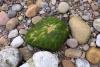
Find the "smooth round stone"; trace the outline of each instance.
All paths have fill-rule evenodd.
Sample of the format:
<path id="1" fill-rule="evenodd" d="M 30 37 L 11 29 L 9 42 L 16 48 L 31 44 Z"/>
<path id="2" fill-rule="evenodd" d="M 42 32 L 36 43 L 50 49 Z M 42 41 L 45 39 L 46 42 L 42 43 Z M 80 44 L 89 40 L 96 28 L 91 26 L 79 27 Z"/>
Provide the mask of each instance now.
<path id="1" fill-rule="evenodd" d="M 6 30 L 10 31 L 14 29 L 18 24 L 18 19 L 16 18 L 12 18 L 7 22 L 6 26 Z"/>
<path id="2" fill-rule="evenodd" d="M 61 13 L 66 13 L 69 9 L 70 8 L 67 2 L 60 2 L 60 4 L 58 6 L 58 11 Z"/>
<path id="3" fill-rule="evenodd" d="M 99 48 L 100 46 L 100 34 L 98 34 L 96 40 L 96 44 Z"/>
<path id="4" fill-rule="evenodd" d="M 18 36 L 12 40 L 11 45 L 11 46 L 16 48 L 22 45 L 24 42 L 23 38 L 20 36 Z"/>
<path id="5" fill-rule="evenodd" d="M 70 38 L 72 39 L 68 39 L 67 41 L 67 45 L 71 48 L 76 48 L 78 45 L 78 43 L 76 39 Z"/>
<path id="6" fill-rule="evenodd" d="M 96 18 L 98 19 L 95 19 L 93 23 L 93 27 L 98 31 L 100 32 L 100 18 Z"/>
<path id="7" fill-rule="evenodd" d="M 19 63 L 21 59 L 20 53 L 19 53 L 18 49 L 13 48 L 9 46 L 6 47 L 0 51 L 0 65 L 2 66 L 0 66 L 1 67 L 3 66 L 6 67 L 6 66 L 9 67 L 17 67 L 17 66 Z M 2 64 L 2 65 L 1 65 L 1 63 L 4 63 Z M 5 64 L 7 64 L 5 65 L 3 65 L 4 64 Z M 11 66 L 8 66 L 7 65 L 9 65 Z"/>
<path id="8" fill-rule="evenodd" d="M 13 10 L 8 10 L 8 16 L 11 18 L 16 16 L 17 12 Z"/>
<path id="9" fill-rule="evenodd" d="M 33 56 L 34 66 L 37 67 L 58 67 L 58 59 L 56 55 L 51 53 L 47 51 L 42 51 L 35 53 Z"/>
<path id="10" fill-rule="evenodd" d="M 16 4 L 12 5 L 12 8 L 10 8 L 14 11 L 21 11 L 22 7 L 22 5 L 20 4 Z"/>
<path id="11" fill-rule="evenodd" d="M 84 59 L 76 59 L 76 67 L 90 67 L 90 65 L 88 61 Z"/>

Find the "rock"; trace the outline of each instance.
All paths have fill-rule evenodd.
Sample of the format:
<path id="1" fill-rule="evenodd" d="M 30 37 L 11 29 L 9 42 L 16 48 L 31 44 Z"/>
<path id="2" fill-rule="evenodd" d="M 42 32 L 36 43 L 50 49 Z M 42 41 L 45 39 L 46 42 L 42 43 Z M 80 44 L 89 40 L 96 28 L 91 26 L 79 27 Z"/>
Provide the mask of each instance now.
<path id="1" fill-rule="evenodd" d="M 28 60 L 27 62 L 20 66 L 21 67 L 58 67 L 58 59 L 56 55 L 51 53 L 47 51 L 38 51 L 40 52 L 36 52 L 33 56 L 33 57 Z M 52 64 L 52 62 L 53 62 L 53 63 Z"/>
<path id="2" fill-rule="evenodd" d="M 25 35 L 27 32 L 28 31 L 24 29 L 20 29 L 19 32 L 20 34 Z"/>
<path id="3" fill-rule="evenodd" d="M 3 4 L 3 0 L 0 0 L 0 6 Z"/>
<path id="4" fill-rule="evenodd" d="M 54 6 L 56 4 L 56 0 L 51 0 L 51 2 Z"/>
<path id="5" fill-rule="evenodd" d="M 71 48 L 76 48 L 78 45 L 78 43 L 76 39 L 72 38 L 70 39 L 68 39 L 66 43 L 68 47 L 69 46 Z"/>
<path id="6" fill-rule="evenodd" d="M 96 43 L 95 42 L 91 42 L 90 45 L 90 47 L 96 47 Z"/>
<path id="7" fill-rule="evenodd" d="M 5 46 L 3 45 L 7 46 L 8 44 L 8 39 L 4 37 L 6 36 L 1 36 L 0 39 L 0 45 L 1 45 Z"/>
<path id="8" fill-rule="evenodd" d="M 38 11 L 38 6 L 34 4 L 30 5 L 26 11 L 25 15 L 28 17 L 32 17 L 36 15 Z"/>
<path id="9" fill-rule="evenodd" d="M 86 15 L 82 15 L 82 18 L 87 21 L 90 20 L 90 15 L 88 14 Z"/>
<path id="10" fill-rule="evenodd" d="M 2 10 L 3 10 L 7 11 L 8 9 L 8 5 L 7 4 L 3 4 L 2 6 Z"/>
<path id="11" fill-rule="evenodd" d="M 82 47 L 84 51 L 87 51 L 89 49 L 89 45 L 88 44 L 84 44 L 86 45 L 82 45 L 84 46 Z"/>
<path id="12" fill-rule="evenodd" d="M 27 62 L 20 66 L 21 67 L 35 67 L 34 64 L 33 59 L 31 57 Z"/>
<path id="13" fill-rule="evenodd" d="M 36 16 L 32 18 L 32 23 L 35 24 L 39 22 L 42 18 L 43 17 L 37 16 Z"/>
<path id="14" fill-rule="evenodd" d="M 35 53 L 33 56 L 34 66 L 37 67 L 58 67 L 58 59 L 56 55 L 46 51 L 42 51 Z M 53 63 L 52 64 L 52 62 L 53 62 Z"/>
<path id="15" fill-rule="evenodd" d="M 99 4 L 97 2 L 93 2 L 92 1 L 91 6 L 93 10 L 98 10 L 99 8 Z"/>
<path id="16" fill-rule="evenodd" d="M 41 8 L 43 4 L 43 0 L 36 0 L 36 5 L 40 8 Z"/>
<path id="17" fill-rule="evenodd" d="M 71 62 L 73 61 L 67 60 L 63 60 L 62 63 L 63 67 L 75 67 L 74 63 Z"/>
<path id="18" fill-rule="evenodd" d="M 96 40 L 96 44 L 99 48 L 100 46 L 100 34 L 98 34 Z"/>
<path id="19" fill-rule="evenodd" d="M 78 16 L 73 16 L 70 18 L 69 25 L 71 29 L 72 35 L 75 39 L 78 39 L 76 40 L 80 43 L 78 44 L 83 44 L 87 42 L 91 34 L 91 30 L 88 24 L 85 23 L 87 22 L 85 22 Z"/>
<path id="20" fill-rule="evenodd" d="M 10 31 L 11 30 L 15 28 L 18 23 L 18 19 L 17 18 L 13 18 L 9 20 L 6 25 L 6 29 Z"/>
<path id="21" fill-rule="evenodd" d="M 58 6 L 58 11 L 61 13 L 66 13 L 69 9 L 70 8 L 67 2 L 60 2 L 60 4 Z"/>
<path id="22" fill-rule="evenodd" d="M 24 42 L 23 38 L 20 36 L 18 36 L 12 40 L 11 45 L 11 46 L 16 48 L 22 45 Z"/>
<path id="23" fill-rule="evenodd" d="M 68 48 L 70 49 L 66 49 L 65 52 L 65 56 L 68 57 L 73 58 L 77 58 L 81 57 L 82 53 L 82 51 L 78 49 L 74 49 Z"/>
<path id="24" fill-rule="evenodd" d="M 15 17 L 17 13 L 16 11 L 12 10 L 8 10 L 8 16 L 11 18 Z"/>
<path id="25" fill-rule="evenodd" d="M 95 19 L 93 23 L 93 27 L 98 31 L 100 32 L 100 18 L 96 18 L 98 19 Z"/>
<path id="26" fill-rule="evenodd" d="M 16 29 L 12 30 L 11 30 L 8 35 L 8 38 L 12 38 L 17 36 L 18 34 L 18 30 Z"/>
<path id="27" fill-rule="evenodd" d="M 19 49 L 21 54 L 22 54 L 23 57 L 25 61 L 29 60 L 32 56 L 32 54 L 28 49 L 27 47 L 24 47 Z"/>
<path id="28" fill-rule="evenodd" d="M 99 64 L 100 62 L 100 49 L 95 47 L 92 47 L 87 51 L 86 56 L 87 59 L 90 63 L 95 64 Z"/>
<path id="29" fill-rule="evenodd" d="M 0 67 L 10 67 L 10 65 L 4 62 L 1 62 L 0 65 Z"/>
<path id="30" fill-rule="evenodd" d="M 2 25 L 6 25 L 6 23 L 7 23 L 9 19 L 7 13 L 6 13 L 3 11 L 1 11 L 0 14 L 0 27 Z"/>
<path id="31" fill-rule="evenodd" d="M 13 11 L 21 11 L 23 7 L 22 6 L 21 4 L 13 4 L 11 8 Z"/>
<path id="32" fill-rule="evenodd" d="M 9 47 L 8 46 L 4 48 L 6 48 L 0 51 L 0 59 L 1 61 L 0 61 L 0 65 L 1 65 L 2 62 L 4 65 L 3 66 L 6 67 L 6 65 L 9 65 L 9 66 L 7 66 L 7 67 L 17 67 L 21 59 L 21 57 L 19 52 L 18 49 L 16 49 L 9 46 Z M 5 64 L 7 64 L 5 65 Z M 0 66 L 0 67 L 2 67 Z"/>
<path id="33" fill-rule="evenodd" d="M 88 61 L 84 59 L 76 59 L 76 67 L 90 67 L 90 65 Z"/>
<path id="34" fill-rule="evenodd" d="M 20 16 L 19 15 L 18 20 L 22 21 L 24 18 L 23 16 Z"/>

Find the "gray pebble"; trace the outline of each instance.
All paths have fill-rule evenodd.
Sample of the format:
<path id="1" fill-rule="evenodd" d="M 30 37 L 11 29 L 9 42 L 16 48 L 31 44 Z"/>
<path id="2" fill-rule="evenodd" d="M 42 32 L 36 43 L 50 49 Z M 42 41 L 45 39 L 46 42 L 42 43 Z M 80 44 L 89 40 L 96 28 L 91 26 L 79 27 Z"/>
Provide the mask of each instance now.
<path id="1" fill-rule="evenodd" d="M 12 10 L 8 10 L 8 16 L 11 18 L 16 16 L 17 12 Z"/>
<path id="2" fill-rule="evenodd" d="M 12 8 L 11 9 L 15 11 L 19 11 L 23 8 L 21 4 L 16 4 L 12 5 Z"/>
<path id="3" fill-rule="evenodd" d="M 78 43 L 76 39 L 70 38 L 72 39 L 68 39 L 66 43 L 68 47 L 69 46 L 71 48 L 76 48 L 78 45 Z"/>

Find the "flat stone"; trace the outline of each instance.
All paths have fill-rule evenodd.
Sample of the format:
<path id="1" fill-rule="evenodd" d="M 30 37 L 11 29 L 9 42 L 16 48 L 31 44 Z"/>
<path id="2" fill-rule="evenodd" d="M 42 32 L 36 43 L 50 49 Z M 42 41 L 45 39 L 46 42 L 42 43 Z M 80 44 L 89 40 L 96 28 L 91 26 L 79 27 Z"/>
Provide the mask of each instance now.
<path id="1" fill-rule="evenodd" d="M 63 67 L 75 67 L 74 63 L 72 61 L 68 60 L 63 60 L 62 63 Z"/>
<path id="2" fill-rule="evenodd" d="M 68 48 L 70 49 L 66 49 L 65 52 L 65 56 L 68 57 L 73 58 L 77 58 L 81 57 L 82 53 L 82 51 L 78 49 L 74 49 Z"/>

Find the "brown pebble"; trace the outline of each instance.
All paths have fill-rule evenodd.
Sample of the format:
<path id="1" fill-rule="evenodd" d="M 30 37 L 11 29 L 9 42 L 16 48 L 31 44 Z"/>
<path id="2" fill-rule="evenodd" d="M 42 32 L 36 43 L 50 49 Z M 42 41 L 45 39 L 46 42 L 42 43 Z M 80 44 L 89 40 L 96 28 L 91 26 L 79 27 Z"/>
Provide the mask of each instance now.
<path id="1" fill-rule="evenodd" d="M 86 56 L 87 59 L 90 63 L 95 64 L 99 64 L 100 62 L 100 49 L 95 47 L 92 47 L 87 51 Z"/>
<path id="2" fill-rule="evenodd" d="M 18 23 L 18 19 L 17 18 L 13 18 L 9 20 L 6 25 L 6 29 L 10 31 L 11 30 L 15 28 Z"/>
<path id="3" fill-rule="evenodd" d="M 38 11 L 38 9 L 37 5 L 33 4 L 31 5 L 30 5 L 26 11 L 25 15 L 28 17 L 32 17 L 36 15 Z"/>
<path id="4" fill-rule="evenodd" d="M 24 48 L 20 48 L 19 50 L 21 53 L 25 61 L 30 60 L 28 59 L 32 57 L 32 53 L 29 51 L 27 47 L 22 47 Z"/>
<path id="5" fill-rule="evenodd" d="M 72 61 L 68 60 L 63 60 L 62 63 L 63 67 L 75 67 L 75 66 Z"/>
<path id="6" fill-rule="evenodd" d="M 82 51 L 78 49 L 74 49 L 68 48 L 70 49 L 66 49 L 65 52 L 65 56 L 68 57 L 73 58 L 77 58 L 81 57 L 82 53 Z"/>

